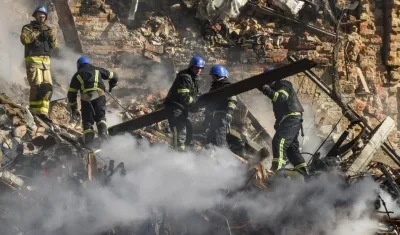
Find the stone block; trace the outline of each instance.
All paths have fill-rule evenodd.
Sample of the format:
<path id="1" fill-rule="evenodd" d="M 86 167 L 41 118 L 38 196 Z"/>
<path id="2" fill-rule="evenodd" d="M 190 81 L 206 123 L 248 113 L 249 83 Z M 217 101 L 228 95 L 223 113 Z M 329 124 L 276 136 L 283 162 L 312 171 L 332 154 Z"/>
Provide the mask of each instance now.
<path id="1" fill-rule="evenodd" d="M 151 45 L 150 43 L 146 43 L 145 45 L 145 49 L 151 52 L 158 54 L 163 54 L 164 52 L 164 47 L 161 45 Z"/>
<path id="2" fill-rule="evenodd" d="M 390 79 L 393 81 L 400 81 L 400 70 L 396 71 L 391 71 L 390 74 Z"/>
<path id="3" fill-rule="evenodd" d="M 391 51 L 389 52 L 389 56 L 388 65 L 391 66 L 400 66 L 400 52 L 397 52 Z"/>
<path id="4" fill-rule="evenodd" d="M 85 16 L 75 16 L 74 18 L 73 16 L 75 23 L 80 24 L 85 23 L 90 21 L 90 18 Z"/>

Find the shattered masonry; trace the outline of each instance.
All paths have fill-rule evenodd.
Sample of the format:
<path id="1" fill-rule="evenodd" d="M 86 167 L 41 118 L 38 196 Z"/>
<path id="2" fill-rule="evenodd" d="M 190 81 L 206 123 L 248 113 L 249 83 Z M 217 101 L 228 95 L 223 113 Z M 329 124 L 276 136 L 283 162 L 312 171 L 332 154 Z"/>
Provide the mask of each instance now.
<path id="1" fill-rule="evenodd" d="M 153 89 L 146 87 L 147 71 L 162 64 L 163 72 L 170 74 L 185 66 L 194 52 L 205 57 L 208 65 L 219 63 L 228 66 L 232 78 L 240 80 L 261 72 L 265 66 L 276 66 L 285 61 L 288 55 L 311 59 L 318 63 L 318 67 L 312 70 L 327 82 L 331 81 L 332 71 L 329 67 L 335 45 L 333 36 L 335 29 L 319 15 L 316 21 L 306 27 L 297 27 L 287 19 L 270 16 L 271 12 L 282 13 L 282 10 L 264 1 L 251 1 L 235 19 L 214 22 L 200 21 L 193 18 L 195 11 L 184 4 L 169 5 L 169 1 L 139 1 L 139 7 L 134 21 L 127 21 L 131 0 L 104 0 L 77 1 L 48 1 L 51 13 L 49 19 L 57 30 L 57 34 L 64 47 L 73 48 L 76 52 L 89 55 L 95 63 L 117 72 L 123 81 L 115 91 L 117 98 L 107 97 L 108 107 L 122 110 L 119 115 L 123 122 L 158 110 L 167 91 L 166 87 Z M 340 22 L 341 40 L 339 49 L 338 72 L 343 101 L 351 106 L 360 115 L 365 117 L 370 125 L 374 127 L 388 116 L 395 118 L 399 108 L 397 99 L 400 93 L 395 86 L 400 80 L 400 1 L 394 0 L 385 5 L 380 1 L 362 1 L 357 11 L 352 11 Z M 1 141 L 2 147 L 1 163 L 3 167 L 13 162 L 17 155 L 36 156 L 37 163 L 47 171 L 60 159 L 54 159 L 53 154 L 68 148 L 77 170 L 74 174 L 83 183 L 101 176 L 106 183 L 115 171 L 124 174 L 123 162 L 115 167 L 111 162 L 96 162 L 95 153 L 85 149 L 77 143 L 76 137 L 80 135 L 82 130 L 79 123 L 71 122 L 65 101 L 61 100 L 52 103 L 50 116 L 57 125 L 61 134 L 56 134 L 36 120 L 36 124 L 31 126 L 29 114 L 24 108 L 24 97 L 13 100 L 3 94 L 0 98 Z M 315 121 L 321 138 L 326 137 L 338 119 L 342 116 L 340 108 L 303 74 L 299 74 L 291 79 L 304 100 L 311 102 L 316 110 Z M 232 138 L 244 138 L 246 143 L 238 143 L 250 150 L 250 155 L 256 155 L 260 152 L 261 161 L 270 155 L 266 148 L 262 148 L 266 143 L 258 140 L 270 137 L 263 131 L 261 125 L 246 106 L 246 99 L 235 115 L 237 122 L 233 124 Z M 272 176 L 265 165 L 252 162 L 234 153 L 235 157 L 249 166 L 249 187 L 267 190 L 266 182 Z M 151 144 L 169 144 L 170 140 L 167 123 L 161 121 L 154 126 L 135 131 L 134 137 L 148 139 Z M 386 187 L 400 178 L 399 170 L 372 160 L 372 176 L 382 176 L 379 182 Z M 9 171 L 1 171 L 0 180 L 11 187 L 29 189 L 23 180 L 12 173 L 19 170 L 15 168 Z M 344 119 L 333 133 L 333 139 L 337 140 L 349 123 Z M 220 221 L 219 215 L 211 212 L 202 216 Z M 393 143 L 399 142 L 395 129 L 388 139 Z M 201 137 L 195 143 L 194 150 L 203 149 Z M 28 13 L 18 11 L 25 22 L 31 17 Z M 390 164 L 380 152 L 375 159 Z M 196 125 L 202 119 L 202 115 L 192 115 Z M 384 24 L 388 14 L 392 15 L 389 27 Z M 384 42 L 388 42 L 386 54 L 380 50 Z M 13 85 L 11 91 L 20 91 L 24 88 Z M 360 130 L 356 129 L 350 136 L 356 136 Z M 199 127 L 195 125 L 195 131 L 200 132 Z M 236 230 L 243 229 L 237 225 Z M 132 92 L 139 95 L 131 96 Z"/>

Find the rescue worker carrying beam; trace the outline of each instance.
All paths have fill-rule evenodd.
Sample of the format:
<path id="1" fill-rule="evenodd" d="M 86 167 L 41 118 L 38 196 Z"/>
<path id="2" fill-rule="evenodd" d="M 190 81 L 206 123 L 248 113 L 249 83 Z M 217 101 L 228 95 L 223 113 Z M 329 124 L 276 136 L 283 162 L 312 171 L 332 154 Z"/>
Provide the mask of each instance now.
<path id="1" fill-rule="evenodd" d="M 170 128 L 173 134 L 173 144 L 174 148 L 180 151 L 184 151 L 186 147 L 191 145 L 193 132 L 192 131 L 192 124 L 188 116 L 190 112 L 196 112 L 193 105 L 195 104 L 199 94 L 199 82 L 200 78 L 199 76 L 205 65 L 205 61 L 201 57 L 195 56 L 190 61 L 188 68 L 183 70 L 178 73 L 168 93 L 164 103 L 169 112 L 167 116 Z"/>
<path id="2" fill-rule="evenodd" d="M 53 49 L 57 48 L 57 41 L 54 30 L 45 24 L 48 16 L 48 11 L 46 7 L 42 6 L 38 6 L 34 11 L 32 15 L 36 19 L 28 24 L 23 26 L 21 32 L 20 39 L 25 48 L 25 59 L 27 78 L 30 88 L 29 106 L 31 111 L 41 117 L 48 121 L 49 106 L 53 91 L 53 85 L 50 70 L 50 57 Z"/>
<path id="3" fill-rule="evenodd" d="M 226 99 L 217 100 L 210 104 L 206 106 L 205 119 L 203 125 L 204 128 L 208 128 L 207 139 L 207 144 L 212 144 L 219 147 L 228 147 L 228 145 L 226 137 L 229 132 L 230 128 L 230 124 L 232 121 L 232 116 L 237 104 L 237 96 L 233 96 Z M 226 86 L 232 83 L 228 81 L 229 74 L 228 70 L 224 66 L 220 65 L 215 65 L 210 69 L 210 73 L 212 80 L 211 87 L 209 91 L 212 91 Z"/>
<path id="4" fill-rule="evenodd" d="M 106 119 L 106 107 L 105 86 L 103 80 L 108 80 L 109 84 L 109 91 L 111 92 L 112 88 L 116 86 L 118 81 L 118 77 L 117 74 L 103 68 L 97 67 L 92 65 L 88 57 L 80 57 L 77 61 L 77 68 L 78 70 L 71 79 L 69 90 L 67 96 L 71 111 L 72 119 L 79 120 L 80 117 L 77 104 L 77 92 L 80 91 L 81 101 L 81 106 L 82 122 L 84 138 L 84 143 L 87 144 L 93 141 L 95 134 L 93 128 L 95 121 L 97 128 L 99 137 L 102 139 L 107 139 L 108 135 Z"/>
<path id="5" fill-rule="evenodd" d="M 300 152 L 298 139 L 299 133 L 302 129 L 302 114 L 304 110 L 290 81 L 285 80 L 281 80 L 258 88 L 258 89 L 271 99 L 273 107 L 273 111 L 276 119 L 274 127 L 276 131 L 272 141 L 273 160 L 271 170 L 275 172 L 281 169 L 286 163 L 287 158 L 297 171 L 306 176 L 308 175 L 308 171 L 306 167 L 307 166 L 303 157 Z M 264 72 L 270 71 L 274 68 L 267 68 Z"/>

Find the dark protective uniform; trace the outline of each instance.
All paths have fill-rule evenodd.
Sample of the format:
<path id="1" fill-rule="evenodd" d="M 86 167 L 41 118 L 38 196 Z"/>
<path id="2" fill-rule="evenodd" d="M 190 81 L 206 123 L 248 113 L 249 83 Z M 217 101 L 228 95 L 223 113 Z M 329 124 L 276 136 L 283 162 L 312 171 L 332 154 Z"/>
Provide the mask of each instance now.
<path id="1" fill-rule="evenodd" d="M 101 138 L 107 138 L 108 132 L 107 133 L 106 112 L 106 107 L 105 86 L 103 80 L 108 80 L 111 86 L 115 86 L 118 81 L 118 77 L 116 73 L 111 72 L 105 69 L 88 64 L 83 64 L 74 75 L 71 81 L 67 97 L 72 110 L 77 109 L 77 92 L 79 91 L 81 95 L 81 109 L 83 132 L 85 139 L 85 143 L 91 142 L 94 138 L 93 124 L 96 122 L 98 133 Z"/>
<path id="2" fill-rule="evenodd" d="M 212 103 L 206 106 L 206 112 L 205 123 L 209 125 L 207 136 L 207 144 L 211 143 L 212 144 L 219 147 L 223 147 L 228 146 L 226 137 L 229 132 L 230 127 L 230 123 L 232 120 L 232 116 L 237 104 L 237 96 L 233 96 L 225 99 L 216 100 Z M 231 84 L 226 77 L 212 82 L 210 90 L 211 91 L 224 87 Z"/>
<path id="3" fill-rule="evenodd" d="M 50 71 L 50 58 L 52 50 L 57 47 L 57 42 L 55 34 L 52 28 L 45 24 L 41 24 L 35 21 L 32 21 L 28 24 L 23 26 L 21 32 L 20 39 L 25 48 L 25 52 L 24 54 L 26 66 L 27 79 L 30 86 L 29 106 L 31 111 L 47 116 L 49 111 L 49 105 L 53 91 L 52 79 Z"/>
<path id="4" fill-rule="evenodd" d="M 273 105 L 273 109 L 276 121 L 274 127 L 276 131 L 272 141 L 273 159 L 271 170 L 276 171 L 282 168 L 286 163 L 287 158 L 298 171 L 305 174 L 307 173 L 305 161 L 300 152 L 298 139 L 299 133 L 302 127 L 302 113 L 304 110 L 294 90 L 291 82 L 285 80 L 281 80 L 272 85 L 272 87 L 265 86 L 263 89 L 263 93 L 271 99 Z"/>
<path id="5" fill-rule="evenodd" d="M 186 145 L 190 145 L 191 143 L 193 133 L 192 130 L 192 124 L 188 117 L 190 108 L 195 102 L 199 93 L 199 77 L 191 73 L 190 69 L 186 69 L 179 72 L 168 93 L 164 103 L 168 110 L 168 114 L 167 116 L 170 127 L 173 134 L 173 145 L 176 150 L 184 151 Z"/>

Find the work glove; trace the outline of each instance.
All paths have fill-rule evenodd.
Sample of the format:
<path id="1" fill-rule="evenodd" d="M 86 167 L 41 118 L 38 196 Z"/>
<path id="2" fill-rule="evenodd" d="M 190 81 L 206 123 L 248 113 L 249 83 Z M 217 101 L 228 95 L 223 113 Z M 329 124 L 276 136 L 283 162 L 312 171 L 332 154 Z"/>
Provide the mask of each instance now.
<path id="1" fill-rule="evenodd" d="M 257 89 L 262 92 L 266 89 L 269 89 L 269 86 L 267 85 L 263 85 L 257 88 Z"/>
<path id="2" fill-rule="evenodd" d="M 111 92 L 113 88 L 117 85 L 117 83 L 110 81 L 109 84 L 109 92 Z"/>
<path id="3" fill-rule="evenodd" d="M 41 32 L 37 30 L 33 30 L 31 34 L 33 39 L 36 40 L 37 40 L 37 39 L 41 33 Z"/>
<path id="4" fill-rule="evenodd" d="M 197 97 L 195 98 L 194 99 L 191 105 L 190 106 L 189 110 L 191 113 L 195 113 L 199 112 L 200 107 L 199 106 L 197 101 L 198 99 Z"/>
<path id="5" fill-rule="evenodd" d="M 231 123 L 233 120 L 233 118 L 231 114 L 230 113 L 226 114 L 226 117 L 225 117 L 228 123 Z"/>
<path id="6" fill-rule="evenodd" d="M 44 33 L 46 33 L 51 30 L 51 28 L 44 24 L 40 25 L 40 31 Z"/>
<path id="7" fill-rule="evenodd" d="M 78 110 L 74 109 L 72 110 L 71 111 L 71 118 L 76 121 L 78 121 L 80 118 L 80 114 Z"/>

